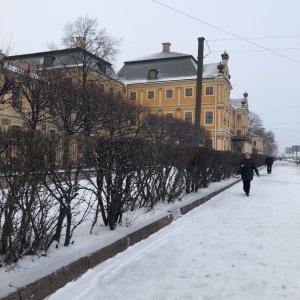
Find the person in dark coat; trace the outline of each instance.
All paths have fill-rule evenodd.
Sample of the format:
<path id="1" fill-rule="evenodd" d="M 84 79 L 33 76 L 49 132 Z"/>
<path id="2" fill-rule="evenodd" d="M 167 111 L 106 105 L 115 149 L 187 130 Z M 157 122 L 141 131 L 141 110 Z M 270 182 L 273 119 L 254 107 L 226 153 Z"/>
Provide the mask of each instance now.
<path id="1" fill-rule="evenodd" d="M 271 156 L 267 156 L 269 157 L 266 157 L 265 162 L 265 166 L 267 166 L 267 173 L 270 174 L 271 174 L 272 171 L 273 159 Z"/>
<path id="2" fill-rule="evenodd" d="M 245 156 L 246 157 L 242 159 L 239 165 L 241 169 L 241 175 L 243 182 L 243 188 L 246 195 L 249 196 L 250 190 L 250 184 L 253 179 L 253 172 L 254 170 L 257 175 L 259 178 L 259 173 L 254 161 L 252 160 L 251 155 L 250 153 L 246 153 Z"/>

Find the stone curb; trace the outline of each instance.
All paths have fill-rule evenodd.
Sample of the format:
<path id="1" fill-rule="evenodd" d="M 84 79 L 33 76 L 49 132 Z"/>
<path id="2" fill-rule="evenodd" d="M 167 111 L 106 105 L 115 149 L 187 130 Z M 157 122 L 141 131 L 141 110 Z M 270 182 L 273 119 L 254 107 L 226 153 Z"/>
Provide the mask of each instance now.
<path id="1" fill-rule="evenodd" d="M 170 224 L 180 216 L 185 214 L 197 207 L 203 204 L 220 193 L 241 181 L 241 179 L 237 179 L 236 181 L 224 187 L 205 196 L 191 202 L 180 205 L 176 208 L 174 208 L 153 222 L 127 234 L 123 237 L 119 237 L 114 241 L 98 250 L 95 251 L 78 259 L 63 267 L 37 280 L 22 287 L 17 287 L 17 284 L 13 285 L 16 291 L 1 298 L 1 300 L 22 300 L 26 299 L 42 300 L 64 286 L 69 282 L 74 280 L 90 269 L 98 265 L 108 259 L 125 250 L 129 247 L 137 243 Z"/>

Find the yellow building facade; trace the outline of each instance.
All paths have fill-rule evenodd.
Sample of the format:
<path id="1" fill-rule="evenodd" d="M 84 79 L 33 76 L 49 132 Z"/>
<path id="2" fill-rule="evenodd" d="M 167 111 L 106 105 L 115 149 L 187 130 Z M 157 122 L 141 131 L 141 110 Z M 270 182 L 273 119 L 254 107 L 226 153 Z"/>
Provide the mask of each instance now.
<path id="1" fill-rule="evenodd" d="M 124 97 L 125 93 L 124 85 L 117 79 L 117 75 L 113 69 L 111 64 L 79 47 L 67 49 L 50 51 L 11 56 L 0 55 L 0 63 L 2 60 L 2 78 L 4 73 L 9 74 L 15 82 L 19 81 L 22 76 L 32 76 L 32 80 L 39 81 L 43 74 L 50 74 L 57 71 L 64 75 L 65 79 L 69 79 L 74 83 L 81 81 L 82 73 L 82 65 L 78 57 L 82 60 L 85 56 L 87 74 L 86 79 L 86 84 L 96 86 L 99 92 Z M 22 83 L 16 83 L 9 93 L 1 95 L 0 110 L 0 129 L 5 130 L 11 127 L 16 126 L 24 128 L 28 128 L 28 126 L 20 114 L 30 114 L 30 107 L 26 99 L 21 91 L 26 92 L 26 87 L 21 87 Z M 54 134 L 59 133 L 58 128 L 49 122 L 40 122 L 36 129 L 48 134 Z M 20 109 L 20 112 L 13 108 L 15 102 L 17 102 Z M 40 113 L 45 115 L 45 112 Z"/>
<path id="2" fill-rule="evenodd" d="M 80 68 L 74 68 L 75 63 L 72 59 L 77 51 L 82 52 L 93 62 L 88 79 L 102 86 L 105 91 L 124 96 L 133 102 L 149 108 L 152 114 L 163 116 L 167 119 L 172 118 L 183 120 L 188 123 L 195 124 L 197 83 L 197 72 L 198 62 L 192 55 L 172 52 L 170 43 L 163 43 L 161 52 L 137 59 L 125 62 L 120 71 L 116 74 L 112 68 L 111 64 L 89 53 L 79 47 L 75 48 L 22 55 L 7 57 L 6 61 L 20 67 L 29 66 L 37 70 L 42 68 L 51 70 L 52 68 L 73 69 L 75 73 L 80 72 Z M 225 51 L 221 56 L 221 62 L 203 65 L 202 89 L 200 117 L 200 126 L 210 133 L 210 137 L 201 144 L 220 151 L 252 152 L 252 143 L 247 136 L 248 126 L 248 94 L 244 93 L 244 98 L 238 99 L 231 99 L 230 95 L 232 88 L 228 63 L 230 57 Z M 25 126 L 24 122 L 11 107 L 0 111 L 0 126 L 3 130 L 11 126 Z M 40 124 L 38 129 L 47 133 L 54 130 L 49 124 Z M 26 109 L 26 103 L 23 99 L 23 108 Z"/>
<path id="3" fill-rule="evenodd" d="M 193 56 L 186 54 L 178 53 L 170 51 L 171 43 L 163 43 L 162 52 L 154 54 L 134 60 L 125 62 L 118 74 L 119 79 L 123 82 L 126 87 L 127 96 L 130 100 L 135 101 L 143 106 L 150 108 L 152 113 L 169 118 L 175 118 L 183 120 L 190 123 L 195 124 L 195 109 L 197 86 L 197 69 L 198 63 Z M 210 134 L 210 139 L 205 141 L 206 146 L 219 150 L 225 151 L 227 150 L 231 151 L 235 148 L 235 143 L 232 139 L 232 135 L 236 134 L 236 128 L 246 128 L 248 123 L 248 115 L 237 121 L 235 109 L 231 104 L 230 93 L 232 89 L 228 64 L 229 56 L 225 51 L 221 56 L 221 63 L 206 64 L 203 67 L 202 89 L 200 119 L 200 126 L 205 128 Z"/>
<path id="4" fill-rule="evenodd" d="M 252 142 L 252 148 L 253 153 L 260 154 L 264 154 L 264 146 L 263 139 L 259 136 L 255 135 L 254 137 L 253 135 Z"/>

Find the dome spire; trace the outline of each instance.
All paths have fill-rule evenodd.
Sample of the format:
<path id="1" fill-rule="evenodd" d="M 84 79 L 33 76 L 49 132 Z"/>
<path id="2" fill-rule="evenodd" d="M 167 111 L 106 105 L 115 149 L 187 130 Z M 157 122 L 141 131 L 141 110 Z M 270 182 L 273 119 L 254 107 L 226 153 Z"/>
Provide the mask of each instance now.
<path id="1" fill-rule="evenodd" d="M 222 60 L 227 60 L 225 61 L 229 60 L 229 56 L 226 51 L 226 49 L 222 55 L 221 54 Z"/>

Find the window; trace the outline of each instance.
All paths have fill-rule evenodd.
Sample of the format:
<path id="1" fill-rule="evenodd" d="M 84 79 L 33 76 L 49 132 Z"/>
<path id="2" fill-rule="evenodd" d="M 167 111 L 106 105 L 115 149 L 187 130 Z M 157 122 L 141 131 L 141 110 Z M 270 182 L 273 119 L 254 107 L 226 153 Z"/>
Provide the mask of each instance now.
<path id="1" fill-rule="evenodd" d="M 87 83 L 88 87 L 92 89 L 95 89 L 96 88 L 97 82 L 94 80 L 88 80 Z"/>
<path id="2" fill-rule="evenodd" d="M 237 130 L 237 135 L 241 135 L 242 134 L 241 130 Z"/>
<path id="3" fill-rule="evenodd" d="M 256 146 L 256 141 L 253 141 L 253 146 L 256 147 L 257 145 Z"/>
<path id="4" fill-rule="evenodd" d="M 146 122 L 150 125 L 155 125 L 155 118 L 154 114 L 150 113 L 147 117 L 147 121 L 149 122 Z"/>
<path id="5" fill-rule="evenodd" d="M 211 150 L 212 146 L 212 140 L 210 139 L 206 139 L 205 142 L 205 147 L 210 148 Z"/>
<path id="6" fill-rule="evenodd" d="M 205 123 L 208 124 L 213 124 L 213 111 L 206 111 L 205 114 Z"/>
<path id="7" fill-rule="evenodd" d="M 154 91 L 148 91 L 147 95 L 147 99 L 149 100 L 153 100 L 154 98 Z"/>
<path id="8" fill-rule="evenodd" d="M 240 153 L 241 153 L 241 147 L 239 145 L 237 148 L 237 152 Z"/>
<path id="9" fill-rule="evenodd" d="M 167 91 L 166 89 L 166 98 L 173 98 L 173 90 L 172 89 L 168 89 Z"/>
<path id="10" fill-rule="evenodd" d="M 129 118 L 130 120 L 130 124 L 131 126 L 135 126 L 137 123 L 137 115 L 135 113 L 131 113 L 133 114 L 130 114 Z"/>
<path id="11" fill-rule="evenodd" d="M 20 131 L 21 130 L 21 126 L 17 125 L 12 125 L 12 130 L 16 131 Z"/>
<path id="12" fill-rule="evenodd" d="M 66 77 L 65 79 L 64 77 L 64 82 L 66 87 L 71 88 L 72 86 L 72 78 L 70 77 Z"/>
<path id="13" fill-rule="evenodd" d="M 102 60 L 101 60 L 96 63 L 99 69 L 102 73 L 106 74 L 106 63 Z"/>
<path id="14" fill-rule="evenodd" d="M 9 125 L 10 123 L 10 119 L 5 118 L 3 119 L 2 120 L 2 125 Z"/>
<path id="15" fill-rule="evenodd" d="M 167 113 L 165 114 L 166 120 L 166 121 L 170 121 L 173 120 L 173 113 Z"/>
<path id="16" fill-rule="evenodd" d="M 104 93 L 104 85 L 105 84 L 101 83 L 99 85 L 99 91 L 100 93 Z"/>
<path id="17" fill-rule="evenodd" d="M 18 85 L 14 85 L 12 88 L 12 105 L 14 108 L 21 109 L 21 104 L 20 93 L 20 89 Z"/>
<path id="18" fill-rule="evenodd" d="M 158 71 L 155 69 L 151 69 L 150 71 L 149 69 L 148 75 L 148 79 L 153 80 L 153 79 L 157 79 L 158 77 Z"/>
<path id="19" fill-rule="evenodd" d="M 192 112 L 185 112 L 185 122 L 186 122 L 190 124 L 192 124 Z"/>
<path id="20" fill-rule="evenodd" d="M 206 87 L 205 91 L 205 95 L 213 95 L 214 94 L 213 91 L 213 87 Z"/>
<path id="21" fill-rule="evenodd" d="M 48 67 L 52 67 L 54 62 L 56 58 L 54 56 L 50 56 L 48 55 L 44 57 L 43 63 L 43 67 L 47 68 Z"/>
<path id="22" fill-rule="evenodd" d="M 185 91 L 185 97 L 189 97 L 193 96 L 193 89 L 191 88 L 186 88 Z"/>
<path id="23" fill-rule="evenodd" d="M 51 95 L 48 99 L 48 103 L 49 113 L 53 116 L 57 115 L 56 114 L 55 105 L 55 101 L 53 97 Z"/>
<path id="24" fill-rule="evenodd" d="M 137 97 L 137 93 L 135 92 L 130 92 L 129 99 L 130 97 L 130 100 L 134 101 L 137 99 L 136 95 Z"/>
<path id="25" fill-rule="evenodd" d="M 236 118 L 237 120 L 241 120 L 241 115 L 240 114 L 236 116 Z"/>
<path id="26" fill-rule="evenodd" d="M 50 130 L 50 138 L 53 139 L 56 137 L 56 130 Z"/>

